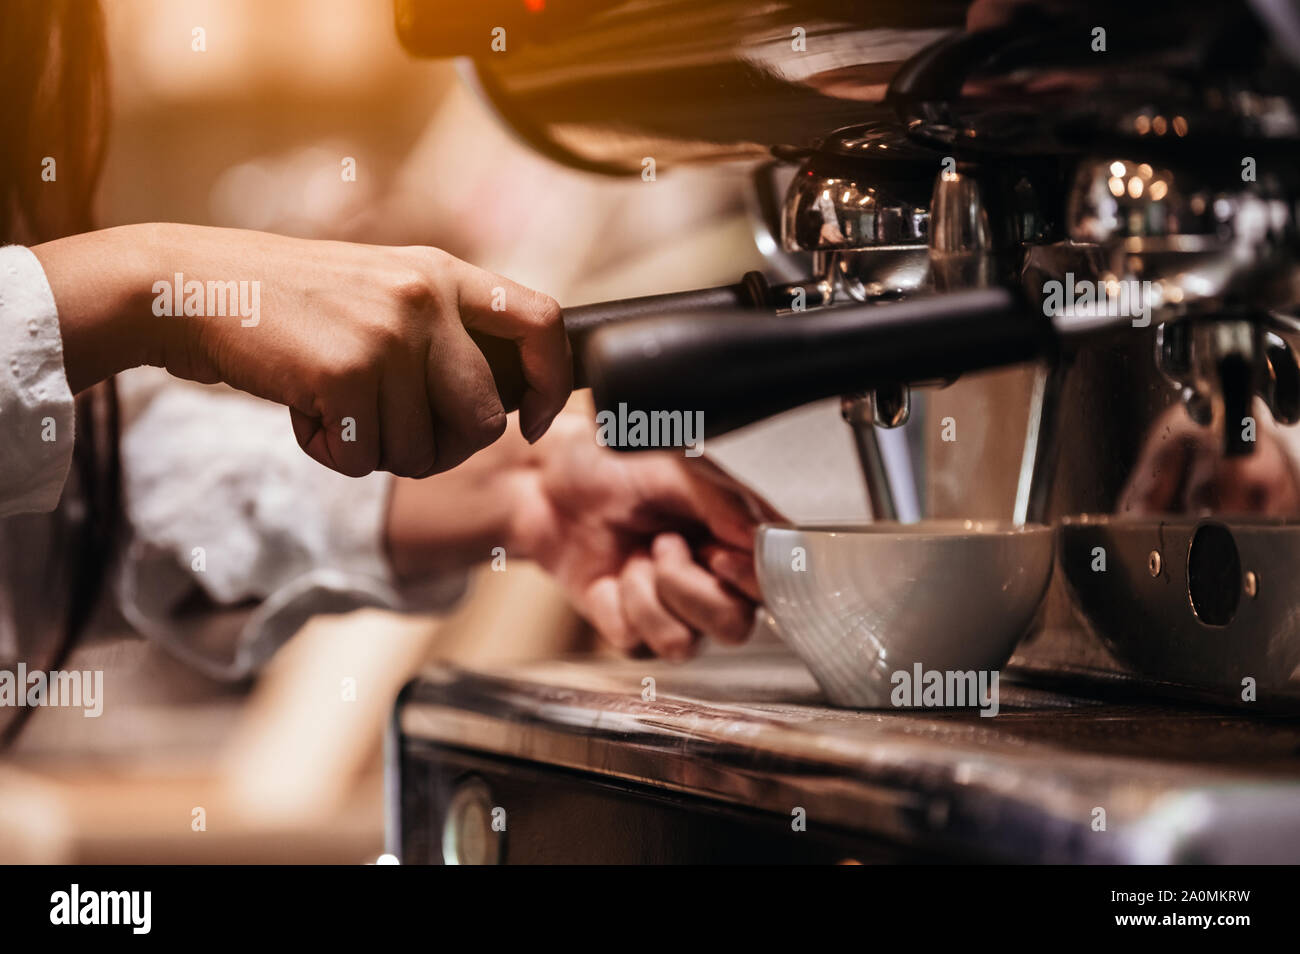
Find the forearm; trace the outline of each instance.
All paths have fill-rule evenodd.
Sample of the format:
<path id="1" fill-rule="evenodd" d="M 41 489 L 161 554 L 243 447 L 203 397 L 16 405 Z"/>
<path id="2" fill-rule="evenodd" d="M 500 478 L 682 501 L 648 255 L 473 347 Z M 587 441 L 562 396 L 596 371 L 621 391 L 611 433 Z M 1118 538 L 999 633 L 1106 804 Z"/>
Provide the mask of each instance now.
<path id="1" fill-rule="evenodd" d="M 35 246 L 31 249 L 43 268 L 57 306 L 67 380 L 74 394 L 118 372 L 146 363 L 161 363 L 153 357 L 161 348 L 160 336 L 167 331 L 159 320 L 152 320 L 153 283 L 167 274 L 156 248 L 153 226 L 135 225 L 84 233 Z"/>

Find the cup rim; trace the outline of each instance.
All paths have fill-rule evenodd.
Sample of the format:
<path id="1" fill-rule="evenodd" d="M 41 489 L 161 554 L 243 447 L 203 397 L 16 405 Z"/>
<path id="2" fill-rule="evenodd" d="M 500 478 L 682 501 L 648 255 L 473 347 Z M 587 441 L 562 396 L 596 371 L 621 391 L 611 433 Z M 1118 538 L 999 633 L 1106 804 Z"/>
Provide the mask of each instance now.
<path id="1" fill-rule="evenodd" d="M 1052 525 L 1035 523 L 1019 525 L 1008 519 L 977 520 L 958 518 L 944 518 L 907 523 L 888 521 L 852 524 L 836 521 L 815 521 L 804 523 L 782 522 L 763 522 L 756 528 L 759 534 L 779 532 L 817 534 L 831 536 L 858 536 L 866 538 L 889 535 L 899 537 L 943 539 L 1030 536 L 1053 533 L 1055 529 Z"/>

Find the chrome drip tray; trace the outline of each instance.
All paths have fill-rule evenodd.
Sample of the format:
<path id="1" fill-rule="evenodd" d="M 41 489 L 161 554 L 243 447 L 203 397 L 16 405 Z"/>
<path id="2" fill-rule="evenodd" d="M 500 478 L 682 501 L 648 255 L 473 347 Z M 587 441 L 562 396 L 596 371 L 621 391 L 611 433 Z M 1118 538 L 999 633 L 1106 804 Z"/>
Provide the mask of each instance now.
<path id="1" fill-rule="evenodd" d="M 1062 520 L 1058 553 L 1062 573 L 1075 608 L 1094 635 L 1103 641 L 1116 658 L 1140 676 L 1223 692 L 1227 703 L 1250 702 L 1251 687 L 1263 703 L 1266 695 L 1300 695 L 1300 520 L 1279 518 L 1231 517 L 1140 519 L 1082 515 Z"/>

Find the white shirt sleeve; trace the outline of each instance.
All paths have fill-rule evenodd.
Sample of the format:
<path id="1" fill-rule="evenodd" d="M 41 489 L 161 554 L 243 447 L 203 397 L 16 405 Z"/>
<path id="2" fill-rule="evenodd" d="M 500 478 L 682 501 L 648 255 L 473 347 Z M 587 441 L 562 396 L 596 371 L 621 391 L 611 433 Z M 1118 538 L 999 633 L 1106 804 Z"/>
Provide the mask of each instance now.
<path id="1" fill-rule="evenodd" d="M 368 606 L 423 610 L 444 608 L 462 594 L 466 576 L 456 575 L 401 588 L 392 577 L 381 543 L 391 479 L 386 473 L 350 480 L 314 462 L 298 447 L 285 409 L 225 388 L 178 381 L 157 368 L 139 368 L 117 376 L 123 423 L 120 441 L 124 505 L 129 535 L 115 575 L 119 609 L 138 631 L 212 676 L 235 679 L 251 673 L 311 616 Z M 56 508 L 70 467 L 74 443 L 74 402 L 66 378 L 56 304 L 39 261 L 26 247 L 0 247 L 0 517 Z"/>
<path id="2" fill-rule="evenodd" d="M 57 505 L 69 470 L 74 444 L 74 401 L 66 378 L 56 304 L 40 263 L 30 250 L 21 246 L 0 247 L 0 518 L 24 512 L 49 512 Z"/>
<path id="3" fill-rule="evenodd" d="M 119 608 L 134 627 L 202 671 L 219 678 L 240 678 L 252 672 L 311 616 L 370 606 L 402 610 L 443 608 L 464 591 L 465 575 L 433 580 L 418 588 L 401 588 L 393 578 L 381 543 L 392 477 L 380 472 L 358 479 L 342 476 L 312 460 L 298 447 L 286 409 L 226 388 L 179 381 L 154 368 L 139 368 L 117 377 L 124 425 L 121 440 L 122 486 L 130 534 L 117 582 Z"/>

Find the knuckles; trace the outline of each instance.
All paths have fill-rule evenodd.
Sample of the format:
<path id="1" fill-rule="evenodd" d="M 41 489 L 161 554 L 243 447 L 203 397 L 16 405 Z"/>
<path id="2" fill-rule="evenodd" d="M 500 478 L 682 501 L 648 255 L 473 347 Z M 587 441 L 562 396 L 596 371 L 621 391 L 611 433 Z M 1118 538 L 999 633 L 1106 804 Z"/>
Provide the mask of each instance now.
<path id="1" fill-rule="evenodd" d="M 388 294 L 401 310 L 408 313 L 413 312 L 419 313 L 435 306 L 438 300 L 438 291 L 437 284 L 428 273 L 417 269 L 396 273 L 388 282 Z"/>
<path id="2" fill-rule="evenodd" d="M 472 425 L 468 427 L 466 437 L 480 449 L 493 443 L 505 433 L 507 426 L 507 414 L 500 406 L 479 416 Z"/>
<path id="3" fill-rule="evenodd" d="M 341 354 L 320 363 L 316 369 L 314 390 L 321 395 L 325 404 L 335 405 L 359 396 L 372 389 L 372 382 L 377 381 L 381 355 L 376 353 L 378 349 L 358 343 Z"/>
<path id="4" fill-rule="evenodd" d="M 377 395 L 381 380 L 411 365 L 410 354 L 427 352 L 435 335 L 434 324 L 450 316 L 458 316 L 458 288 L 466 265 L 447 253 L 431 247 L 409 247 L 396 263 L 391 262 L 377 278 L 379 295 L 348 309 L 347 321 L 334 323 L 328 337 L 322 336 L 305 363 L 305 373 L 297 379 L 326 418 L 348 415 L 347 409 Z M 405 477 L 421 477 L 456 466 L 459 460 L 497 441 L 507 430 L 507 414 L 498 401 L 483 399 L 467 414 L 445 422 L 424 446 L 386 447 L 373 465 Z M 547 330 L 562 326 L 562 313 L 559 303 L 548 296 L 528 291 L 515 315 L 526 329 Z M 359 471 L 357 461 L 337 462 L 335 468 L 354 477 L 370 471 Z M 495 381 L 485 392 L 495 398 Z"/>
<path id="5" fill-rule="evenodd" d="M 563 315 L 561 306 L 556 300 L 548 296 L 537 293 L 536 302 L 529 311 L 528 319 L 538 330 L 547 330 L 558 326 L 562 328 Z"/>
<path id="6" fill-rule="evenodd" d="M 454 270 L 458 262 L 450 255 L 437 249 L 420 247 L 413 249 L 411 258 L 403 262 L 387 279 L 387 294 L 396 307 L 395 311 L 405 319 L 415 317 L 425 322 L 431 313 L 441 311 L 455 293 L 457 285 Z"/>
<path id="7" fill-rule="evenodd" d="M 374 466 L 365 462 L 346 458 L 334 463 L 332 468 L 345 476 L 352 478 L 359 478 L 367 476 L 375 470 Z"/>
<path id="8" fill-rule="evenodd" d="M 426 442 L 425 446 L 419 449 L 404 449 L 401 458 L 390 463 L 388 469 L 397 477 L 418 479 L 428 476 L 435 471 L 437 464 L 437 457 L 436 452 L 431 442 Z"/>

